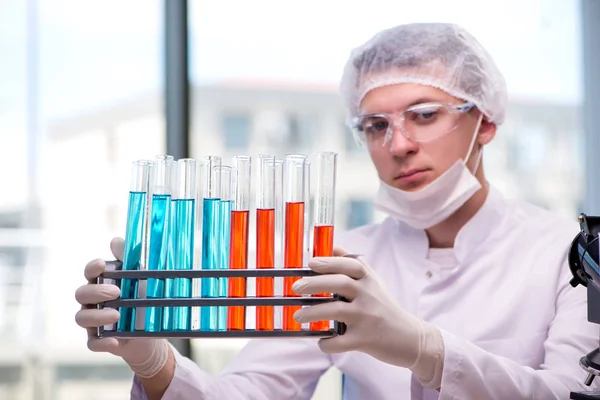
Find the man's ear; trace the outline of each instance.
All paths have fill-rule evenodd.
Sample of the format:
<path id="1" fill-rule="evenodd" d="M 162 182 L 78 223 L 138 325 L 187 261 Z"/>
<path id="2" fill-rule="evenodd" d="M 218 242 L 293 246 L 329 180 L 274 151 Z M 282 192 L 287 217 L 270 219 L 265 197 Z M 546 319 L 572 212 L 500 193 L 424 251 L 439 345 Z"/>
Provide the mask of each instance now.
<path id="1" fill-rule="evenodd" d="M 488 121 L 486 117 L 484 117 L 480 125 L 480 126 L 477 138 L 477 142 L 482 146 L 488 144 L 495 136 L 497 129 L 496 124 Z"/>

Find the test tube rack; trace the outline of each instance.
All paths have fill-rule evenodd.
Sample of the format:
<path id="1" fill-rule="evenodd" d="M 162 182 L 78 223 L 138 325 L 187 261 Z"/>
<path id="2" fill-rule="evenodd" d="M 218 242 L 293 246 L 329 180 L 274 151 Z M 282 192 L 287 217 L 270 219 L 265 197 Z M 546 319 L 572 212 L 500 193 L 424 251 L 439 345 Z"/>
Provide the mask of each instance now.
<path id="1" fill-rule="evenodd" d="M 243 306 L 308 306 L 337 301 L 345 301 L 341 296 L 333 295 L 325 297 L 245 297 L 155 298 L 116 299 L 97 304 L 99 309 L 109 308 L 178 307 Z M 317 274 L 309 268 L 240 269 L 206 270 L 122 270 L 122 263 L 118 261 L 107 261 L 107 266 L 112 266 L 97 278 L 97 283 L 102 284 L 108 279 L 113 280 L 119 288 L 122 279 L 136 280 L 182 278 L 194 279 L 209 278 L 250 278 L 271 277 L 276 278 L 313 276 Z M 343 322 L 333 321 L 333 328 L 328 330 L 284 330 L 280 329 L 266 330 L 256 330 L 252 329 L 208 331 L 193 330 L 153 331 L 138 330 L 128 331 L 108 330 L 103 327 L 98 328 L 98 337 L 133 338 L 283 338 L 328 337 L 345 334 L 346 326 Z"/>

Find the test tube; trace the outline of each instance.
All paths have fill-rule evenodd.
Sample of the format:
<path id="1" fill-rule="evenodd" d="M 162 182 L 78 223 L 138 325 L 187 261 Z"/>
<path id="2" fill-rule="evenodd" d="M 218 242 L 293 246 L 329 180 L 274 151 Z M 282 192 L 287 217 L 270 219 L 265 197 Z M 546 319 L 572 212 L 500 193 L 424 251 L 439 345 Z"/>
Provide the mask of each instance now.
<path id="1" fill-rule="evenodd" d="M 304 214 L 304 251 L 303 255 L 304 259 L 309 259 L 312 254 L 312 247 L 311 236 L 312 232 L 311 228 L 312 226 L 312 222 L 310 218 L 311 200 L 310 194 L 311 176 L 311 163 L 307 160 L 305 164 L 304 177 L 305 178 L 304 185 L 304 197 L 305 201 Z"/>
<path id="2" fill-rule="evenodd" d="M 220 174 L 217 174 L 215 167 L 221 166 L 221 157 L 213 156 L 209 156 L 204 159 L 201 165 L 200 171 L 203 181 L 203 195 L 202 264 L 202 269 L 217 269 L 219 264 L 219 235 L 220 225 L 219 221 L 220 201 L 218 192 L 220 185 Z M 218 328 L 218 310 L 216 306 L 204 307 L 201 311 L 201 318 L 200 329 L 203 331 L 216 331 Z M 201 297 L 218 297 L 219 291 L 219 283 L 218 278 L 203 278 L 201 281 Z"/>
<path id="3" fill-rule="evenodd" d="M 283 249 L 284 245 L 284 213 L 283 190 L 283 160 L 279 159 L 275 161 L 275 268 L 283 268 L 284 262 L 284 253 Z M 278 330 L 282 329 L 282 315 L 283 313 L 282 306 L 274 306 L 274 329 Z M 279 277 L 274 279 L 274 295 L 277 297 L 283 297 L 283 278 Z"/>
<path id="4" fill-rule="evenodd" d="M 196 162 L 192 159 L 180 159 L 177 163 L 178 174 L 177 191 L 177 197 L 174 201 L 175 205 L 176 233 L 175 269 L 186 270 L 192 270 L 194 257 L 194 237 L 196 221 Z M 173 330 L 180 331 L 188 331 L 191 327 L 191 311 L 190 307 L 174 307 L 172 316 L 173 322 Z M 173 297 L 178 298 L 190 298 L 192 294 L 192 283 L 190 278 L 174 278 Z"/>
<path id="5" fill-rule="evenodd" d="M 171 212 L 172 172 L 175 168 L 172 156 L 164 155 L 158 155 L 152 168 L 150 189 L 152 193 L 152 199 L 150 223 L 148 261 L 147 270 L 165 270 L 167 262 L 168 243 L 170 234 L 169 225 L 171 218 Z M 159 307 L 146 307 L 145 331 L 156 332 L 161 331 L 163 309 Z M 163 279 L 148 278 L 147 284 L 146 298 L 161 298 L 165 295 Z"/>
<path id="6" fill-rule="evenodd" d="M 284 268 L 303 268 L 304 239 L 305 205 L 307 201 L 305 188 L 306 180 L 305 175 L 307 158 L 303 155 L 286 155 L 284 162 L 284 192 L 285 214 L 284 263 Z M 301 330 L 301 325 L 294 320 L 294 314 L 301 306 L 284 306 L 283 311 L 283 330 Z M 292 289 L 292 285 L 299 277 L 286 277 L 284 280 L 284 296 L 289 297 L 299 297 Z"/>
<path id="7" fill-rule="evenodd" d="M 275 156 L 267 155 L 259 155 L 259 167 L 256 216 L 257 220 L 256 225 L 256 244 L 257 248 L 256 257 L 256 269 L 274 268 L 275 242 Z M 274 329 L 274 311 L 273 306 L 256 306 L 256 330 L 265 331 L 270 331 Z M 274 281 L 273 277 L 260 277 L 256 279 L 256 297 L 274 297 Z"/>
<path id="8" fill-rule="evenodd" d="M 141 270 L 144 241 L 144 235 L 146 228 L 147 199 L 149 186 L 149 178 L 151 170 L 152 162 L 147 160 L 136 161 L 132 164 L 128 207 L 125 239 L 123 261 L 123 270 Z M 132 307 L 128 307 L 119 309 L 120 317 L 117 326 L 117 331 L 135 331 L 136 309 Z M 120 299 L 133 299 L 137 298 L 138 285 L 138 279 L 122 279 Z"/>
<path id="9" fill-rule="evenodd" d="M 321 152 L 317 154 L 317 181 L 315 193 L 315 200 L 313 238 L 313 257 L 328 257 L 333 256 L 335 202 L 337 159 L 337 153 L 333 152 Z M 330 321 L 316 321 L 310 323 L 310 330 L 326 330 L 330 329 Z M 330 293 L 315 294 L 316 297 L 325 297 L 330 296 Z"/>
<path id="10" fill-rule="evenodd" d="M 311 177 L 311 164 L 307 157 L 304 167 L 304 197 L 305 201 L 304 214 L 304 232 L 303 255 L 303 260 L 307 260 L 311 258 L 312 254 L 311 250 L 312 246 L 311 235 L 312 237 L 312 222 L 310 217 L 311 201 L 310 191 Z M 310 323 L 305 323 L 301 325 L 301 330 L 310 330 Z M 305 307 L 310 307 L 307 304 Z"/>
<path id="11" fill-rule="evenodd" d="M 231 229 L 230 250 L 229 269 L 247 269 L 248 263 L 248 237 L 251 182 L 251 157 L 247 156 L 237 156 L 233 158 L 233 177 L 234 199 L 233 209 L 231 213 Z M 245 307 L 241 306 L 228 307 L 227 324 L 227 330 L 245 330 Z M 246 297 L 246 278 L 230 278 L 228 282 L 228 293 L 231 298 L 241 298 Z"/>
<path id="12" fill-rule="evenodd" d="M 178 228 L 176 214 L 177 199 L 180 194 L 178 190 L 179 178 L 178 162 L 173 160 L 171 163 L 171 199 L 169 211 L 167 247 L 166 262 L 165 269 L 171 271 L 176 270 L 177 232 Z M 162 308 L 162 331 L 173 331 L 174 307 L 167 306 Z M 164 281 L 164 298 L 173 298 L 175 294 L 174 278 L 166 278 Z"/>
<path id="13" fill-rule="evenodd" d="M 218 269 L 228 269 L 230 260 L 231 221 L 231 214 L 233 203 L 232 178 L 232 168 L 228 166 L 215 167 L 218 174 L 220 175 L 219 199 L 219 252 Z M 218 330 L 223 331 L 227 330 L 227 306 L 218 306 Z M 218 297 L 228 297 L 228 280 L 225 276 L 218 278 Z"/>

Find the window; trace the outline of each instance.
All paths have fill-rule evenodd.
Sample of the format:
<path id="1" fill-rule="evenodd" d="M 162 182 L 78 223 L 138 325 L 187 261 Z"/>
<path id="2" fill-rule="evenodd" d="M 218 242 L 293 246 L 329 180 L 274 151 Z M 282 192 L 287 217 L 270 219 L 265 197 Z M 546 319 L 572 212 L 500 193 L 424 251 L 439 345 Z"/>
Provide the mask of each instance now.
<path id="1" fill-rule="evenodd" d="M 523 126 L 511 139 L 508 155 L 510 167 L 515 171 L 528 171 L 532 169 L 541 167 L 545 163 L 548 150 L 547 144 L 550 139 L 550 133 L 544 126 L 538 125 Z"/>
<path id="2" fill-rule="evenodd" d="M 316 131 L 318 126 L 317 117 L 309 114 L 290 114 L 288 118 L 288 137 L 289 141 L 288 144 L 293 147 L 299 147 L 303 149 L 310 149 L 314 143 L 314 139 L 318 133 Z"/>
<path id="3" fill-rule="evenodd" d="M 126 367 L 114 368 L 119 358 L 98 357 L 85 350 L 85 332 L 73 322 L 76 305 L 73 294 L 82 281 L 85 261 L 95 257 L 111 258 L 105 210 L 111 203 L 126 211 L 131 161 L 140 158 L 149 158 L 164 151 L 163 76 L 163 40 L 164 2 L 156 0 L 83 2 L 74 0 L 28 2 L 9 0 L 0 2 L 0 64 L 6 83 L 0 92 L 0 163 L 3 168 L 3 188 L 9 188 L 0 199 L 0 335 L 3 345 L 0 355 L 0 399 L 26 399 L 43 392 L 53 399 L 94 398 L 94 393 L 102 393 L 102 399 L 124 397 L 132 383 Z M 43 360 L 46 376 L 37 378 L 28 371 L 40 364 L 34 360 Z M 114 375 L 122 376 L 117 396 L 114 389 Z M 64 256 L 73 261 L 65 273 Z M 53 344 L 49 346 L 32 346 L 36 341 Z M 119 218 L 119 225 L 125 225 L 126 218 Z"/>
<path id="4" fill-rule="evenodd" d="M 350 229 L 365 225 L 372 222 L 373 217 L 373 213 L 371 201 L 354 199 L 349 201 L 347 211 L 346 224 L 346 228 Z"/>
<path id="5" fill-rule="evenodd" d="M 221 123 L 221 129 L 224 139 L 226 149 L 246 150 L 249 145 L 251 132 L 251 118 L 245 114 L 227 114 L 223 116 Z"/>

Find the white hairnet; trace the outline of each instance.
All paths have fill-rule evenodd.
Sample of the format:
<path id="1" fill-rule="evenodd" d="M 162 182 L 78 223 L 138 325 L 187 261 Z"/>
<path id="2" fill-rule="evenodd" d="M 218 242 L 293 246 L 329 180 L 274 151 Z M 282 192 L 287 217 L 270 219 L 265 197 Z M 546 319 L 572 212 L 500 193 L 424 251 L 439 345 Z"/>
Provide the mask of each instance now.
<path id="1" fill-rule="evenodd" d="M 414 23 L 399 26 L 380 32 L 362 46 L 353 50 L 344 71 L 340 87 L 341 93 L 351 118 L 360 113 L 360 104 L 364 96 L 372 89 L 383 86 L 401 83 L 414 83 L 428 85 L 442 90 L 455 97 L 474 103 L 489 121 L 499 125 L 504 121 L 507 99 L 506 83 L 492 58 L 473 36 L 459 26 L 446 23 Z"/>

